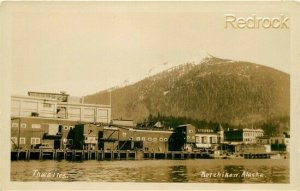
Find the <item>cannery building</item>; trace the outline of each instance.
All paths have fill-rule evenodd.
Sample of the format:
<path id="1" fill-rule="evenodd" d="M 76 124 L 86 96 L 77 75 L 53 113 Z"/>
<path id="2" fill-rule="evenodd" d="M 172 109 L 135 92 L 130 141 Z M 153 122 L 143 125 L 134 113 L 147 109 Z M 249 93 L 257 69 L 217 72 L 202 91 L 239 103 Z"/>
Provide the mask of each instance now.
<path id="1" fill-rule="evenodd" d="M 73 139 L 73 149 L 98 150 L 110 151 L 117 150 L 140 150 L 152 152 L 165 152 L 169 150 L 169 144 L 170 138 L 174 131 L 166 131 L 155 129 L 147 130 L 129 127 L 109 125 L 110 126 L 103 126 L 92 124 L 79 124 L 75 126 L 75 127 L 73 136 L 69 136 Z"/>
<path id="2" fill-rule="evenodd" d="M 12 95 L 11 99 L 11 149 L 23 149 L 38 148 L 40 144 L 45 144 L 49 145 L 49 148 L 65 148 L 73 142 L 69 138 L 69 132 L 72 131 L 76 124 L 87 123 L 97 123 L 108 124 L 111 119 L 111 106 L 109 105 L 85 104 L 70 98 L 70 96 L 64 92 L 60 93 L 29 92 L 27 96 Z"/>

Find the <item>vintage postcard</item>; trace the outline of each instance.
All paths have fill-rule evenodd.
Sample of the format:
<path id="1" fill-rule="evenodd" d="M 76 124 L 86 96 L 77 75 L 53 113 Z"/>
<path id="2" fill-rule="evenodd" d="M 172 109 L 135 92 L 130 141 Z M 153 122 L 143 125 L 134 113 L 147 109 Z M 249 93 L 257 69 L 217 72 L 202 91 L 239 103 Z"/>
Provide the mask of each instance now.
<path id="1" fill-rule="evenodd" d="M 1 29 L 1 87 L 1 190 L 205 190 L 299 190 L 299 119 L 300 109 L 299 82 L 300 78 L 299 61 L 299 1 L 250 2 L 236 1 L 218 2 L 138 1 L 134 2 L 120 1 L 3 1 L 0 7 Z"/>

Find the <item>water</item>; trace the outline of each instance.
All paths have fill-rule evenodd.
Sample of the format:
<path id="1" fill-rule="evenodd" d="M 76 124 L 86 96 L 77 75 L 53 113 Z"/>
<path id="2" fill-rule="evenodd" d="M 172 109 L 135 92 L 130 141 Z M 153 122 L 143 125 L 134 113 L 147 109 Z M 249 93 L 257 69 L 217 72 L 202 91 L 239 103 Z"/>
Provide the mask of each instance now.
<path id="1" fill-rule="evenodd" d="M 189 159 L 185 160 L 142 160 L 98 161 L 94 160 L 73 162 L 69 161 L 57 161 L 53 160 L 35 161 L 11 161 L 11 181 L 68 181 L 105 182 L 184 182 L 207 183 L 289 183 L 289 160 L 285 159 L 228 159 L 216 159 L 212 160 L 204 159 Z"/>

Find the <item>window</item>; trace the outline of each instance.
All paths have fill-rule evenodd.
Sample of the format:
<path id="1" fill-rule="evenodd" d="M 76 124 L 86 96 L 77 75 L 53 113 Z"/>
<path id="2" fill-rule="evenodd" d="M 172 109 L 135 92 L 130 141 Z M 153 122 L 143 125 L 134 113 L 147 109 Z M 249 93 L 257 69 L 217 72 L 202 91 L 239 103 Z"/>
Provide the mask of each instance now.
<path id="1" fill-rule="evenodd" d="M 32 124 L 32 128 L 41 128 L 41 124 Z"/>
<path id="2" fill-rule="evenodd" d="M 69 127 L 68 126 L 64 126 L 64 130 L 69 130 Z"/>
<path id="3" fill-rule="evenodd" d="M 21 128 L 26 128 L 26 123 L 21 123 Z"/>
<path id="4" fill-rule="evenodd" d="M 69 126 L 69 130 L 72 130 L 73 128 L 73 126 Z"/>
<path id="5" fill-rule="evenodd" d="M 187 136 L 187 139 L 190 139 L 190 136 Z"/>
<path id="6" fill-rule="evenodd" d="M 193 130 L 189 130 L 189 133 L 193 133 Z"/>
<path id="7" fill-rule="evenodd" d="M 163 142 L 163 138 L 159 138 L 159 141 L 162 142 Z"/>
<path id="8" fill-rule="evenodd" d="M 58 125 L 58 133 L 62 133 L 63 127 L 62 125 Z M 57 127 L 57 124 L 54 125 Z M 50 124 L 49 123 L 49 125 L 50 125 Z M 50 129 L 50 126 L 49 127 Z"/>
<path id="9" fill-rule="evenodd" d="M 140 137 L 136 137 L 136 140 L 139 141 L 140 141 Z"/>
<path id="10" fill-rule="evenodd" d="M 217 138 L 216 137 L 212 137 L 211 142 L 212 143 L 217 143 Z"/>
<path id="11" fill-rule="evenodd" d="M 20 137 L 20 144 L 25 144 L 25 137 Z"/>
<path id="12" fill-rule="evenodd" d="M 148 137 L 148 141 L 152 141 L 152 138 L 150 137 Z"/>
<path id="13" fill-rule="evenodd" d="M 167 142 L 168 140 L 168 138 L 164 138 L 164 141 Z"/>
<path id="14" fill-rule="evenodd" d="M 44 103 L 43 106 L 45 108 L 51 108 L 52 106 L 52 104 L 48 103 Z"/>
<path id="15" fill-rule="evenodd" d="M 12 123 L 12 127 L 18 127 L 18 123 Z"/>
<path id="16" fill-rule="evenodd" d="M 40 138 L 31 138 L 31 144 L 40 144 Z"/>

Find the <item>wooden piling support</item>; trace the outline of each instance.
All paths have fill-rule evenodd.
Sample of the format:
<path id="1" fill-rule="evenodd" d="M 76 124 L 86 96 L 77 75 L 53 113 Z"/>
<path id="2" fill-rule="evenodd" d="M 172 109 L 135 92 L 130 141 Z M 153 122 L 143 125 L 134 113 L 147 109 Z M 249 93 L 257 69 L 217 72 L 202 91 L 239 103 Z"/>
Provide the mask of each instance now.
<path id="1" fill-rule="evenodd" d="M 28 150 L 28 156 L 27 160 L 30 160 L 31 154 L 30 150 Z"/>
<path id="2" fill-rule="evenodd" d="M 101 160 L 104 160 L 104 150 L 102 150 L 101 155 Z"/>
<path id="3" fill-rule="evenodd" d="M 29 150 L 25 150 L 25 160 L 28 160 L 28 154 Z"/>
<path id="4" fill-rule="evenodd" d="M 72 159 L 74 162 L 75 156 L 75 150 L 73 150 L 72 153 Z"/>

